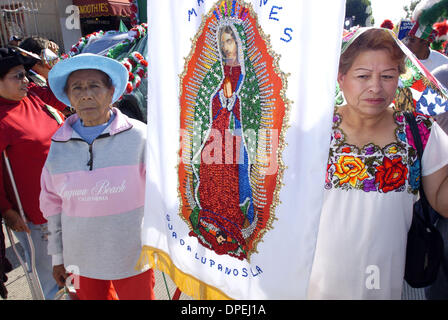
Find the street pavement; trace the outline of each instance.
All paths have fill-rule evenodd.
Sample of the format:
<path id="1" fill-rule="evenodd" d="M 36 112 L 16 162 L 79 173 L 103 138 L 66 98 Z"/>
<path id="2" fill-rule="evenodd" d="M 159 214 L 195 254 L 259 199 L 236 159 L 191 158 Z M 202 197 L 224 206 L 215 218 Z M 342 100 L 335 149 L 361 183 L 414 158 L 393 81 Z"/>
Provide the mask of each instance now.
<path id="1" fill-rule="evenodd" d="M 5 235 L 6 245 L 6 255 L 13 266 L 13 270 L 8 275 L 8 280 L 6 284 L 8 291 L 8 300 L 32 300 L 32 296 L 26 278 L 24 271 L 19 262 L 13 250 L 6 232 L 5 226 L 2 223 L 2 227 Z M 163 276 L 163 275 L 159 270 L 155 270 L 155 294 L 156 300 L 169 300 L 174 294 L 176 290 L 176 286 L 172 280 L 170 279 L 168 275 Z M 405 281 L 404 285 L 402 297 L 403 300 L 426 300 L 424 289 L 417 289 L 411 288 Z M 14 236 L 14 240 L 23 258 L 23 251 L 17 239 Z M 179 300 L 192 300 L 192 298 L 183 293 L 182 293 Z M 166 283 L 164 280 L 165 277 Z"/>
<path id="2" fill-rule="evenodd" d="M 6 249 L 6 256 L 13 266 L 13 270 L 7 274 L 8 278 L 6 285 L 8 292 L 8 300 L 32 300 L 32 296 L 26 278 L 24 271 L 17 258 L 10 243 L 5 226 L 2 224 L 3 231 L 5 235 Z M 163 275 L 159 270 L 155 270 L 155 294 L 156 300 L 169 300 L 174 294 L 176 290 L 176 286 L 167 274 L 166 276 L 165 274 L 166 284 L 165 283 Z M 23 251 L 17 239 L 14 236 L 14 240 L 23 258 Z M 179 300 L 191 300 L 192 298 L 182 293 Z M 0 300 L 2 300 L 1 296 Z"/>

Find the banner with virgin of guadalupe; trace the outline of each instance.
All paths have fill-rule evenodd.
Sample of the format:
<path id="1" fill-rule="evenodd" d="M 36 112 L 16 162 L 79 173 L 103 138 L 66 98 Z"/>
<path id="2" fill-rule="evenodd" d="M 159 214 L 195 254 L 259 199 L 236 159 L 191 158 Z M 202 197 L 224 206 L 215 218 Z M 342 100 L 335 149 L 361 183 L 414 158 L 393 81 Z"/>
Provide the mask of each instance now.
<path id="1" fill-rule="evenodd" d="M 146 202 L 141 265 L 148 263 L 168 274 L 182 292 L 197 299 L 305 299 L 314 253 L 322 202 L 334 104 L 335 89 L 346 1 L 244 0 L 170 0 L 148 2 L 149 39 L 148 138 Z"/>

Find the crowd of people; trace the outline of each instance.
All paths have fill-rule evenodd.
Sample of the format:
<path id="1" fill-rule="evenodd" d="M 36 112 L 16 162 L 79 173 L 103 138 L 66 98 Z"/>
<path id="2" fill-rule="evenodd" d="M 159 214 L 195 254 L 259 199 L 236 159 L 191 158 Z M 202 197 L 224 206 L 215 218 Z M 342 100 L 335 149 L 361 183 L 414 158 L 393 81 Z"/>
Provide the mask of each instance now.
<path id="1" fill-rule="evenodd" d="M 13 175 L 8 175 L 4 161 L 0 167 L 0 211 L 6 224 L 14 233 L 25 250 L 27 264 L 31 266 L 29 245 L 26 234 L 30 233 L 35 253 L 35 266 L 45 299 L 53 299 L 60 288 L 66 285 L 65 280 L 68 276 L 64 266 L 75 265 L 82 268 L 83 272 L 79 277 L 76 295 L 80 299 L 154 299 L 154 272 L 150 269 L 139 271 L 134 270 L 141 248 L 140 229 L 142 224 L 145 187 L 146 124 L 123 114 L 120 110 L 118 101 L 125 91 L 128 79 L 128 71 L 119 61 L 94 54 L 82 54 L 59 62 L 57 44 L 36 36 L 22 41 L 19 46 L 0 49 L 0 129 L 1 151 L 10 164 Z M 4 254 L 4 244 L 2 241 L 2 296 L 6 297 L 6 273 L 12 269 Z M 97 195 L 91 199 L 81 199 L 72 195 L 86 189 L 97 188 Z M 105 201 L 110 194 L 114 195 L 113 200 Z M 14 188 L 18 189 L 18 198 L 14 193 Z M 23 206 L 25 221 L 20 211 Z"/>
<path id="2" fill-rule="evenodd" d="M 14 45 L 0 49 L 0 151 L 3 156 L 0 166 L 0 212 L 6 226 L 12 230 L 24 248 L 28 265 L 30 260 L 27 233 L 31 236 L 36 253 L 36 269 L 45 299 L 54 299 L 57 292 L 65 286 L 70 273 L 67 266 L 78 266 L 76 297 L 83 300 L 154 299 L 154 271 L 147 266 L 142 270 L 134 270 L 143 244 L 140 237 L 145 199 L 146 165 L 146 124 L 141 121 L 142 115 L 131 96 L 120 99 L 125 92 L 129 74 L 125 67 L 115 60 L 95 54 L 81 54 L 60 61 L 60 49 L 53 41 L 39 37 L 23 39 L 14 39 Z M 424 151 L 422 161 L 418 157 L 414 140 L 403 111 L 393 107 L 400 76 L 406 72 L 406 61 L 409 51 L 403 51 L 400 40 L 387 28 L 360 28 L 344 39 L 337 80 L 345 102 L 335 109 L 327 169 L 322 213 L 307 297 L 311 299 L 401 299 L 405 265 L 407 235 L 412 219 L 412 207 L 418 198 L 420 182 L 430 204 L 439 214 L 437 226 L 445 241 L 445 261 L 448 257 L 448 117 L 445 113 L 433 118 L 414 112 L 415 120 L 422 136 Z M 420 31 L 423 26 L 415 24 L 402 41 L 440 83 L 448 88 L 448 57 L 430 48 L 431 33 Z M 388 282 L 379 290 L 369 290 L 365 285 L 365 270 L 370 265 L 377 265 Z M 441 270 L 435 283 L 427 289 L 427 297 L 433 299 L 448 299 L 448 276 Z M 11 265 L 5 255 L 3 230 L 0 234 L 0 295 L 7 298 L 6 281 Z M 8 173 L 6 159 L 12 168 L 13 176 Z M 21 215 L 22 207 L 26 220 Z"/>

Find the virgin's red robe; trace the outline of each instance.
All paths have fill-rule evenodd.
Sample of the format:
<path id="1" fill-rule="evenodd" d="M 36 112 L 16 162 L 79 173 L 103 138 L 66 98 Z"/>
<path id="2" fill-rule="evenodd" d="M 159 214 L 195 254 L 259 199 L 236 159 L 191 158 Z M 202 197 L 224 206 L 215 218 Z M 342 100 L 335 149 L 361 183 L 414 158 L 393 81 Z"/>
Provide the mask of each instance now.
<path id="1" fill-rule="evenodd" d="M 199 172 L 200 179 L 199 188 L 199 196 L 202 209 L 199 214 L 199 230 L 208 243 L 207 247 L 212 246 L 213 250 L 219 254 L 227 254 L 241 246 L 246 244 L 241 231 L 246 218 L 240 207 L 239 184 L 239 169 L 238 158 L 240 147 L 242 147 L 240 136 L 231 136 L 233 143 L 226 142 L 226 134 L 229 135 L 232 112 L 236 120 L 241 121 L 240 106 L 240 100 L 236 99 L 233 109 L 229 110 L 221 104 L 219 93 L 224 87 L 225 80 L 212 101 L 212 120 L 211 129 L 216 133 L 210 135 L 202 151 L 202 159 Z M 241 66 L 234 67 L 224 66 L 225 77 L 230 80 L 233 92 L 236 88 L 241 75 Z M 216 163 L 219 156 L 213 153 L 211 144 L 218 143 L 213 139 L 221 137 L 221 163 Z M 223 232 L 225 240 L 222 244 L 218 243 L 217 238 L 219 231 Z M 203 222 L 211 224 L 218 230 L 206 230 Z M 215 163 L 208 164 L 203 161 L 208 158 L 215 159 Z M 239 259 L 245 257 L 245 253 L 238 255 Z"/>

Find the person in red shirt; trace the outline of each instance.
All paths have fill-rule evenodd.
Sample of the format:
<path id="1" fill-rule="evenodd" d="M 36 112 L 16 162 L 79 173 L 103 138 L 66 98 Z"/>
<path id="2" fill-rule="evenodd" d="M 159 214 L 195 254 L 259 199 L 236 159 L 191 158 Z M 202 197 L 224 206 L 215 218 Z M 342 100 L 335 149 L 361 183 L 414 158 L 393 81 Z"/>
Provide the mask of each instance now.
<path id="1" fill-rule="evenodd" d="M 27 77 L 30 81 L 28 85 L 29 91 L 35 93 L 46 103 L 59 110 L 67 117 L 72 114 L 72 110 L 56 98 L 48 85 L 48 73 L 59 60 L 58 54 L 59 47 L 53 42 L 47 39 L 36 36 L 25 38 L 20 44 L 19 49 L 23 49 L 40 57 L 40 60 L 36 60 L 36 63 L 27 71 Z"/>
<path id="2" fill-rule="evenodd" d="M 52 136 L 62 124 L 64 117 L 60 112 L 42 101 L 38 95 L 30 91 L 28 87 L 29 82 L 26 76 L 26 72 L 36 61 L 24 56 L 14 49 L 10 48 L 0 48 L 0 153 L 6 152 L 9 159 L 20 199 L 27 221 L 23 221 L 18 211 L 18 203 L 13 191 L 12 184 L 6 169 L 3 157 L 0 162 L 0 211 L 6 223 L 15 233 L 25 250 L 26 259 L 29 259 L 29 250 L 25 232 L 31 233 L 36 255 L 36 270 L 46 299 L 52 299 L 57 292 L 58 287 L 52 276 L 51 256 L 47 255 L 47 223 L 39 207 L 40 181 L 41 172 L 49 150 Z"/>

